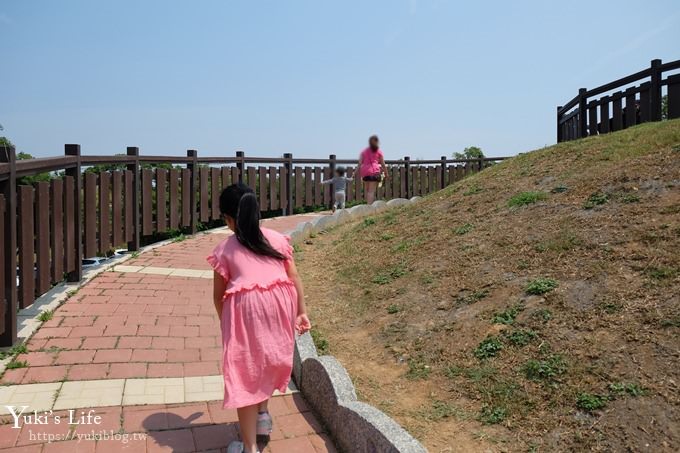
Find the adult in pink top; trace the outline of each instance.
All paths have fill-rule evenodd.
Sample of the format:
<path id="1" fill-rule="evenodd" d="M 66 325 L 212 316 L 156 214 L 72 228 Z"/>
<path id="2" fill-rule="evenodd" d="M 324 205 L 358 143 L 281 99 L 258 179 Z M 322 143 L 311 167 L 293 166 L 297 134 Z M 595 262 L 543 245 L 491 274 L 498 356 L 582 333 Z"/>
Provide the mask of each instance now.
<path id="1" fill-rule="evenodd" d="M 387 179 L 387 169 L 384 160 L 384 156 L 379 147 L 379 139 L 375 134 L 369 138 L 369 146 L 361 152 L 359 159 L 359 169 L 360 175 L 364 183 L 364 188 L 366 200 L 368 204 L 372 204 L 375 199 L 375 194 L 378 184 L 383 178 Z"/>

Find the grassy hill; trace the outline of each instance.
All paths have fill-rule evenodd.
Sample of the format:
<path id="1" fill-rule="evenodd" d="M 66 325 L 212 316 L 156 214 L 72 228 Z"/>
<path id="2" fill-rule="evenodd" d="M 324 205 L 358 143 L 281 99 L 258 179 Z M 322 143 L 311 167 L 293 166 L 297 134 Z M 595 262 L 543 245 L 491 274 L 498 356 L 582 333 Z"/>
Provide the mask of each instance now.
<path id="1" fill-rule="evenodd" d="M 299 265 L 306 285 L 317 345 L 338 357 L 352 375 L 361 397 L 393 416 L 432 451 L 679 451 L 680 439 L 680 120 L 638 126 L 618 133 L 561 144 L 520 155 L 433 194 L 420 203 L 340 227 L 310 240 L 298 250 Z"/>

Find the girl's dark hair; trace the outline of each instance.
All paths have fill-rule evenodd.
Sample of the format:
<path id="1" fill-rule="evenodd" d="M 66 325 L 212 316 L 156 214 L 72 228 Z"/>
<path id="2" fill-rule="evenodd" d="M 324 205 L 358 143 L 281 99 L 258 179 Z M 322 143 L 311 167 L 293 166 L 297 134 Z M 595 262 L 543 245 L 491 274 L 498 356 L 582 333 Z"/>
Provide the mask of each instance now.
<path id="1" fill-rule="evenodd" d="M 235 235 L 238 241 L 244 246 L 256 254 L 271 257 L 282 260 L 286 259 L 284 255 L 272 247 L 268 240 L 263 235 L 259 225 L 260 219 L 260 211 L 256 196 L 253 190 L 243 183 L 237 183 L 229 186 L 223 190 L 220 196 L 220 210 L 222 214 L 231 217 L 235 220 Z"/>
<path id="2" fill-rule="evenodd" d="M 377 144 L 379 143 L 379 139 L 377 135 L 371 135 L 373 136 L 369 137 L 369 147 L 374 151 L 376 151 L 378 148 Z"/>

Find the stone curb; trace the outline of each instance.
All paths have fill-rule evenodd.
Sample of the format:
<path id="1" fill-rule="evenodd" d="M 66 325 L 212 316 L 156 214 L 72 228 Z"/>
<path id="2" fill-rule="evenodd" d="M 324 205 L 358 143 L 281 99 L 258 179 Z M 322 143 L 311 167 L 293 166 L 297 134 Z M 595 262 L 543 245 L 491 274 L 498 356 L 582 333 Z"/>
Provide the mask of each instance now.
<path id="1" fill-rule="evenodd" d="M 355 453 L 426 453 L 426 449 L 395 421 L 371 405 L 358 401 L 353 384 L 345 368 L 333 356 L 318 356 L 310 333 L 297 337 L 294 356 L 293 378 L 303 396 L 321 418 L 341 450 Z M 295 244 L 307 238 L 311 234 L 323 231 L 345 222 L 418 201 L 420 197 L 409 199 L 395 199 L 388 202 L 377 201 L 370 205 L 359 205 L 347 210 L 338 211 L 334 215 L 320 218 L 312 222 L 304 222 L 290 233 L 292 243 Z"/>

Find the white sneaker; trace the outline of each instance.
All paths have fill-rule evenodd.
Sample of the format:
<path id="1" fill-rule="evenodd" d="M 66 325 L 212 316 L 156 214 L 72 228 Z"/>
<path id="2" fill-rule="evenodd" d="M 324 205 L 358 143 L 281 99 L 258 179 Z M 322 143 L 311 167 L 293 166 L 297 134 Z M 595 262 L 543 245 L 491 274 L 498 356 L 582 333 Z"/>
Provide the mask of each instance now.
<path id="1" fill-rule="evenodd" d="M 227 453 L 244 453 L 244 445 L 242 442 L 238 441 L 232 441 L 229 445 L 227 449 Z M 260 453 L 259 450 L 254 453 Z"/>
<path id="2" fill-rule="evenodd" d="M 256 432 L 258 436 L 267 436 L 271 435 L 273 428 L 273 422 L 272 418 L 268 412 L 263 412 L 265 413 L 258 414 Z"/>

